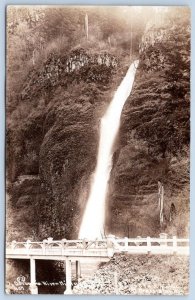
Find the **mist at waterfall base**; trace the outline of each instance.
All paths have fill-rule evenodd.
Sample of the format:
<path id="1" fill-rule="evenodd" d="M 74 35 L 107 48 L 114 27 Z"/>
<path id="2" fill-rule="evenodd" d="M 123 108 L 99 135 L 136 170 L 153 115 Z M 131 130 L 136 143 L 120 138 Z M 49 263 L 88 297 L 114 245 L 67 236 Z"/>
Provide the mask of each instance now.
<path id="1" fill-rule="evenodd" d="M 120 123 L 120 118 L 123 107 L 125 103 L 131 92 L 137 67 L 140 61 L 136 60 L 130 66 L 124 78 L 118 88 L 105 114 L 101 120 L 100 133 L 100 137 L 98 155 L 97 163 L 91 186 L 90 194 L 87 202 L 82 221 L 79 234 L 79 238 L 94 239 L 100 239 L 104 237 L 105 206 L 105 202 L 112 163 L 112 151 L 113 145 L 119 129 Z"/>

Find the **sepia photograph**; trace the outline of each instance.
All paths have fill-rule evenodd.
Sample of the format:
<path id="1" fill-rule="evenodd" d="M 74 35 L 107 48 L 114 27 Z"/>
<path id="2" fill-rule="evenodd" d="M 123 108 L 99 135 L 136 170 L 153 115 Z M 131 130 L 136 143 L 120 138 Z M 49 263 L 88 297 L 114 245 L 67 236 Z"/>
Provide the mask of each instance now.
<path id="1" fill-rule="evenodd" d="M 189 279 L 190 184 L 190 79 L 191 51 L 191 21 L 190 8 L 186 6 L 102 6 L 44 5 L 8 5 L 6 11 L 6 193 L 5 294 L 117 295 L 189 295 Z"/>

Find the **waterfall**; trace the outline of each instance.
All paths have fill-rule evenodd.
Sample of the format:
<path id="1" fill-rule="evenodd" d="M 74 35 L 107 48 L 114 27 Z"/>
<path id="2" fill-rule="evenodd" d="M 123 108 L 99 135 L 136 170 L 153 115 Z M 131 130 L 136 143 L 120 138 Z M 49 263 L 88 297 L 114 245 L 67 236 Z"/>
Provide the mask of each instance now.
<path id="1" fill-rule="evenodd" d="M 98 153 L 97 163 L 91 186 L 90 194 L 87 202 L 81 225 L 79 234 L 79 238 L 85 238 L 89 239 L 102 238 L 104 235 L 105 205 L 108 182 L 112 165 L 112 150 L 113 146 L 120 124 L 120 118 L 121 114 L 124 104 L 131 92 L 137 67 L 139 62 L 138 59 L 132 63 L 127 72 L 124 78 L 118 88 L 105 114 L 101 119 L 99 148 Z"/>

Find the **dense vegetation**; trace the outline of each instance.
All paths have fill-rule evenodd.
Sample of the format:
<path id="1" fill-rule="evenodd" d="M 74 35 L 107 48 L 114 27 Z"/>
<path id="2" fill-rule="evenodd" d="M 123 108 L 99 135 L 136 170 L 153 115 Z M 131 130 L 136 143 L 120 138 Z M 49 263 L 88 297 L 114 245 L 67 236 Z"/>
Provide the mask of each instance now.
<path id="1" fill-rule="evenodd" d="M 182 20 L 179 13 L 176 9 L 177 15 L 167 15 L 164 23 L 149 27 L 142 39 L 140 55 L 140 67 L 138 71 L 133 92 L 126 103 L 123 111 L 121 123 L 120 136 L 116 146 L 114 164 L 111 179 L 109 201 L 112 213 L 110 226 L 115 228 L 116 235 L 122 232 L 128 236 L 137 235 L 154 235 L 163 230 L 171 234 L 182 236 L 188 235 L 189 225 L 189 151 L 190 103 L 190 28 L 188 11 L 184 11 Z M 159 219 L 158 192 L 158 181 L 164 185 L 164 225 L 160 227 Z"/>
<path id="2" fill-rule="evenodd" d="M 65 237 L 76 237 L 79 227 L 89 188 L 90 176 L 95 168 L 99 133 L 99 121 L 112 97 L 114 91 L 124 75 L 130 61 L 139 56 L 140 62 L 133 91 L 124 108 L 122 115 L 120 133 L 115 146 L 108 198 L 106 231 L 122 235 L 155 235 L 164 230 L 181 235 L 186 235 L 188 231 L 189 191 L 189 108 L 190 60 L 190 37 L 189 14 L 187 9 L 175 8 L 158 14 L 160 18 L 148 21 L 153 8 L 128 9 L 112 7 L 110 14 L 108 8 L 80 8 L 70 7 L 65 9 L 57 8 L 23 8 L 9 7 L 7 26 L 8 35 L 7 102 L 7 160 L 8 192 L 10 197 L 8 214 L 13 217 L 14 226 L 9 226 L 9 238 L 43 238 L 51 235 L 57 238 Z M 165 220 L 164 227 L 160 229 L 159 220 L 158 195 L 158 181 L 162 182 L 165 188 L 164 207 Z M 89 21 L 89 35 L 87 40 L 85 27 L 86 13 Z M 170 207 L 174 208 L 174 218 L 170 216 Z M 179 222 L 181 215 L 185 217 Z M 127 17 L 130 11 L 131 18 Z"/>
<path id="3" fill-rule="evenodd" d="M 122 8 L 112 7 L 71 7 L 67 8 L 55 7 L 51 8 L 38 6 L 33 8 L 9 6 L 7 16 L 7 51 L 8 63 L 7 100 L 8 112 L 14 110 L 21 100 L 22 85 L 31 70 L 42 66 L 45 61 L 49 56 L 51 52 L 56 52 L 59 56 L 63 55 L 76 47 L 83 47 L 97 53 L 102 50 L 106 50 L 110 52 L 116 52 L 123 55 L 137 52 L 139 46 L 139 42 L 144 29 L 145 24 L 149 15 L 150 9 L 144 9 L 145 14 L 143 19 L 142 11 L 136 11 L 136 17 L 133 9 L 126 11 Z M 86 14 L 88 15 L 89 29 L 89 38 L 86 44 L 85 21 Z M 131 27 L 132 35 L 127 34 Z M 129 11 L 131 15 L 129 19 Z"/>
<path id="4" fill-rule="evenodd" d="M 120 254 L 114 256 L 111 261 L 100 267 L 98 271 L 90 278 L 81 280 L 74 288 L 73 293 L 78 294 L 94 294 L 117 295 L 115 294 L 124 295 L 189 295 L 189 260 L 187 256 L 159 255 L 151 255 L 149 258 L 148 255 L 138 255 Z"/>
<path id="5" fill-rule="evenodd" d="M 93 8 L 78 8 L 70 7 L 65 9 L 59 8 L 24 8 L 9 7 L 7 25 L 8 37 L 7 102 L 7 158 L 8 190 L 10 197 L 9 205 L 11 211 L 10 216 L 17 222 L 17 226 L 9 226 L 9 237 L 13 239 L 20 238 L 43 238 L 49 235 L 56 237 L 76 237 L 85 201 L 85 196 L 89 187 L 89 177 L 95 167 L 98 142 L 98 128 L 99 120 L 111 100 L 115 89 L 124 75 L 129 63 L 129 56 L 137 53 L 149 10 L 146 9 L 145 19 L 139 23 L 142 17 L 141 11 L 137 12 L 136 19 L 132 10 L 132 19 L 127 18 L 128 13 L 122 8 Z M 87 14 L 89 22 L 89 37 L 86 41 L 85 19 Z M 73 64 L 74 58 L 83 67 L 73 70 Z M 124 31 L 128 28 L 132 30 L 132 35 Z M 99 64 L 97 59 L 101 59 L 107 63 Z M 122 21 L 120 16 L 123 11 L 124 17 Z"/>

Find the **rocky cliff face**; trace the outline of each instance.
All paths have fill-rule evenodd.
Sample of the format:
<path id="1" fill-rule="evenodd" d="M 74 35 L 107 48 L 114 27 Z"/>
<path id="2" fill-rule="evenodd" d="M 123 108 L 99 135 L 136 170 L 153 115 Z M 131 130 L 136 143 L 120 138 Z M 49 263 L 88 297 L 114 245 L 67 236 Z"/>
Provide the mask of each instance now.
<path id="1" fill-rule="evenodd" d="M 51 52 L 47 60 L 44 64 L 41 61 L 42 68 L 36 69 L 32 69 L 24 85 L 23 90 L 21 94 L 21 98 L 25 100 L 29 99 L 33 96 L 39 96 L 39 94 L 43 92 L 43 94 L 49 89 L 53 87 L 63 86 L 66 87 L 74 81 L 78 82 L 83 79 L 89 82 L 98 82 L 103 84 L 108 82 L 109 78 L 109 74 L 106 72 L 111 69 L 116 69 L 118 65 L 118 59 L 114 56 L 104 51 L 98 54 L 98 53 L 89 54 L 87 51 L 81 48 L 77 48 L 67 53 L 63 54 L 61 57 L 54 52 Z"/>
<path id="2" fill-rule="evenodd" d="M 125 62 L 107 53 L 90 53 L 82 49 L 76 49 L 59 57 L 54 53 L 36 69 L 32 69 L 24 83 L 20 103 L 8 121 L 8 190 L 10 197 L 11 218 L 8 239 L 19 238 L 43 239 L 49 236 L 56 238 L 76 238 L 89 191 L 90 176 L 95 169 L 99 135 L 99 122 L 113 96 L 114 92 L 125 74 L 126 68 Z M 120 131 L 114 148 L 113 163 L 107 200 L 107 210 L 106 231 L 122 236 L 149 235 L 153 236 L 164 230 L 172 234 L 187 235 L 188 229 L 189 199 L 189 84 L 190 69 L 189 58 L 190 47 L 189 24 L 176 24 L 147 29 L 140 46 L 140 63 L 137 72 L 133 91 L 126 103 L 122 114 Z M 159 225 L 158 182 L 164 185 L 164 221 L 163 228 Z"/>
<path id="3" fill-rule="evenodd" d="M 57 238 L 76 238 L 79 228 L 83 211 L 89 188 L 90 175 L 95 169 L 99 134 L 99 121 L 107 106 L 111 100 L 114 92 L 125 72 L 125 66 L 119 66 L 117 58 L 107 53 L 90 54 L 81 49 L 77 49 L 62 57 L 58 57 L 52 53 L 47 61 L 42 63 L 39 69 L 31 71 L 24 85 L 21 95 L 21 104 L 17 109 L 23 116 L 19 117 L 14 110 L 8 129 L 8 191 L 10 195 L 10 208 L 12 212 L 10 221 L 8 239 L 22 239 L 26 238 L 35 239 L 40 239 L 50 236 Z M 10 230 L 15 226 L 16 230 Z"/>
<path id="4" fill-rule="evenodd" d="M 140 47 L 140 65 L 137 74 L 133 91 L 126 103 L 122 114 L 120 132 L 115 148 L 108 198 L 108 230 L 118 235 L 126 236 L 147 235 L 158 235 L 160 231 L 165 230 L 171 234 L 188 235 L 189 201 L 189 113 L 190 56 L 190 37 L 189 24 L 185 24 L 184 28 L 180 23 L 172 25 L 168 23 L 163 27 L 149 28 L 143 37 Z M 159 217 L 158 190 L 158 182 L 162 183 L 165 191 L 164 198 L 164 225 L 160 228 Z"/>

